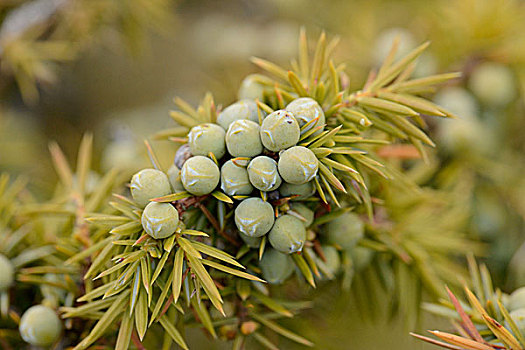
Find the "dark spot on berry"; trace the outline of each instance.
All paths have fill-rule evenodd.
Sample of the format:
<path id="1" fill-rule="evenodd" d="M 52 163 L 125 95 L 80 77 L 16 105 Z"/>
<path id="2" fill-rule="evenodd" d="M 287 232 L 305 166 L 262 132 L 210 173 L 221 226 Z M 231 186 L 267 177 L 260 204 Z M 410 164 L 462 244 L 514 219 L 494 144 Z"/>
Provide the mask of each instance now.
<path id="1" fill-rule="evenodd" d="M 177 151 L 174 158 L 174 164 L 180 169 L 182 169 L 182 167 L 186 160 L 193 156 L 192 155 L 188 144 L 183 144 Z"/>
<path id="2" fill-rule="evenodd" d="M 268 199 L 268 201 L 274 201 L 279 199 L 280 197 L 279 191 L 278 190 L 274 190 L 267 193 Z"/>

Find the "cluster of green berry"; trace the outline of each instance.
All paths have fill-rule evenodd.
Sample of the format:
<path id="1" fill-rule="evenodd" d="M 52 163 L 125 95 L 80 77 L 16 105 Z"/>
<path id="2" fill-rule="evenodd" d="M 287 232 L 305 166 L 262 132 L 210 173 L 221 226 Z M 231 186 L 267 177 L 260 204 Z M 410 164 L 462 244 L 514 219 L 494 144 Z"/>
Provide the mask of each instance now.
<path id="1" fill-rule="evenodd" d="M 217 117 L 216 123 L 205 123 L 192 127 L 187 136 L 187 143 L 179 148 L 167 173 L 154 169 L 143 169 L 132 177 L 130 189 L 135 202 L 144 208 L 142 215 L 142 227 L 154 239 L 163 239 L 172 235 L 184 225 L 173 203 L 149 201 L 175 193 L 187 193 L 192 196 L 205 196 L 220 190 L 234 200 L 234 221 L 237 234 L 249 248 L 259 248 L 268 241 L 272 247 L 263 255 L 260 265 L 263 276 L 269 283 L 280 283 L 292 274 L 294 267 L 292 259 L 286 255 L 302 251 L 310 235 L 308 229 L 314 221 L 315 208 L 308 204 L 316 190 L 313 181 L 318 171 L 318 159 L 310 149 L 297 145 L 302 135 L 317 135 L 323 132 L 325 121 L 324 111 L 315 99 L 304 97 L 293 100 L 283 109 L 266 114 L 253 99 L 244 99 L 227 106 Z M 364 226 L 358 215 L 347 213 L 326 225 L 327 232 L 326 239 L 329 245 L 322 246 L 323 260 L 317 258 L 317 262 L 326 276 L 333 276 L 340 270 L 340 252 L 335 248 L 356 255 L 361 248 L 355 246 L 364 233 Z M 359 257 L 359 261 L 369 261 L 368 257 Z"/>
<path id="2" fill-rule="evenodd" d="M 301 250 L 306 239 L 305 221 L 293 215 L 285 214 L 275 218 L 276 211 L 269 200 L 289 196 L 304 199 L 314 194 L 314 186 L 311 181 L 318 172 L 318 160 L 314 153 L 306 147 L 297 146 L 301 133 L 317 127 L 316 132 L 321 132 L 324 121 L 324 112 L 315 100 L 308 98 L 299 98 L 290 103 L 285 110 L 278 110 L 266 116 L 253 100 L 242 100 L 227 107 L 217 118 L 217 124 L 207 123 L 193 127 L 188 135 L 189 154 L 184 146 L 179 151 L 187 154 L 182 161 L 176 156 L 175 163 L 182 164 L 181 169 L 174 163 L 166 174 L 158 170 L 146 169 L 134 175 L 131 184 L 132 195 L 136 202 L 145 207 L 142 218 L 144 229 L 154 238 L 165 238 L 173 233 L 179 222 L 178 214 L 172 204 L 148 202 L 152 198 L 168 195 L 172 192 L 186 191 L 195 196 L 209 195 L 219 186 L 225 194 L 241 200 L 235 210 L 235 222 L 242 238 L 252 244 L 267 234 L 272 247 L 284 253 L 293 253 Z M 258 189 L 263 196 L 253 195 Z"/>
<path id="3" fill-rule="evenodd" d="M 300 98 L 290 102 L 284 110 L 278 110 L 266 116 L 257 107 L 256 103 L 250 100 L 245 100 L 235 103 L 224 110 L 217 118 L 217 122 L 225 131 L 223 143 L 226 147 L 230 158 L 221 166 L 221 188 L 226 194 L 242 200 L 235 209 L 235 223 L 242 239 L 252 246 L 257 246 L 262 237 L 268 234 L 268 239 L 273 248 L 283 253 L 291 253 L 301 251 L 305 241 L 308 222 L 303 216 L 285 213 L 275 218 L 277 211 L 267 199 L 277 199 L 289 196 L 296 196 L 304 199 L 314 194 L 314 187 L 311 181 L 316 176 L 318 169 L 318 160 L 312 151 L 297 144 L 302 133 L 321 125 L 316 132 L 321 132 L 324 121 L 324 112 L 315 100 L 308 98 Z M 192 154 L 201 144 L 207 154 L 214 153 L 212 148 L 206 149 L 207 140 L 205 133 L 201 133 L 201 125 L 190 130 L 189 141 Z M 261 191 L 262 197 L 253 196 L 253 191 Z M 185 186 L 184 167 L 182 177 Z M 242 110 L 249 113 L 237 113 Z M 261 123 L 256 122 L 261 119 Z"/>

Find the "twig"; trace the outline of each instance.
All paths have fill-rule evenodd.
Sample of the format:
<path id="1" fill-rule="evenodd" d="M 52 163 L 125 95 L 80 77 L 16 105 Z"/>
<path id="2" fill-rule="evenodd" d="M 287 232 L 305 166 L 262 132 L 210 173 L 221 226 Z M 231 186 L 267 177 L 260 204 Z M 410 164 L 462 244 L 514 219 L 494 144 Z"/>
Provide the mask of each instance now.
<path id="1" fill-rule="evenodd" d="M 147 350 L 143 345 L 139 339 L 139 338 L 135 331 L 133 331 L 131 337 L 131 339 L 138 350 Z"/>
<path id="2" fill-rule="evenodd" d="M 232 237 L 227 234 L 222 230 L 221 229 L 219 223 L 216 218 L 212 215 L 206 207 L 199 202 L 195 204 L 196 207 L 200 209 L 210 222 L 217 232 L 220 235 L 231 243 L 238 247 L 242 244 L 236 240 Z"/>

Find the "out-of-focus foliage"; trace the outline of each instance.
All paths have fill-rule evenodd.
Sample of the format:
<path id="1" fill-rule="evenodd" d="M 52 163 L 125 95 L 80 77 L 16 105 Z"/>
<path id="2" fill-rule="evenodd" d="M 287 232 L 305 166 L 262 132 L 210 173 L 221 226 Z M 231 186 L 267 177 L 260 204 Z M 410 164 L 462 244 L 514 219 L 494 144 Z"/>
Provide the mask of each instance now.
<path id="1" fill-rule="evenodd" d="M 502 292 L 498 289 L 494 289 L 491 276 L 485 265 L 478 266 L 472 257 L 469 262 L 472 284 L 472 288 L 465 285 L 464 290 L 467 298 L 466 302 L 458 298 L 447 287 L 448 299 L 441 300 L 440 305 L 428 304 L 424 307 L 430 312 L 450 319 L 455 333 L 436 331 L 428 331 L 440 340 L 412 333 L 415 337 L 435 345 L 448 349 L 488 350 L 497 349 L 521 349 L 525 347 L 525 339 L 524 335 L 525 327 L 525 305 L 524 301 L 525 289 L 519 288 L 509 295 Z"/>
<path id="2" fill-rule="evenodd" d="M 118 35 L 130 51 L 137 53 L 145 38 L 145 31 L 152 29 L 165 30 L 172 18 L 172 0 L 160 0 L 100 1 L 40 0 L 3 1 L 0 5 L 0 51 L 2 86 L 4 89 L 9 77 L 14 78 L 26 102 L 35 102 L 38 96 L 38 84 L 52 83 L 56 78 L 56 65 L 76 58 L 92 44 L 104 42 L 107 37 Z"/>

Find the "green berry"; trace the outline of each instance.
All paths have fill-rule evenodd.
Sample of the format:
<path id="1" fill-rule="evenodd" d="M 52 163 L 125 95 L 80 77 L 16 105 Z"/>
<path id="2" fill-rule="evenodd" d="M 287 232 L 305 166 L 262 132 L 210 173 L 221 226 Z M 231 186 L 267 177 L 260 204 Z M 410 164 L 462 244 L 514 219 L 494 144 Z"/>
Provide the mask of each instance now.
<path id="1" fill-rule="evenodd" d="M 235 210 L 235 222 L 238 229 L 243 233 L 251 237 L 261 237 L 270 231 L 274 222 L 274 211 L 271 204 L 262 200 L 261 198 L 249 198 L 242 201 Z"/>
<path id="2" fill-rule="evenodd" d="M 133 199 L 142 207 L 149 203 L 150 199 L 167 195 L 171 193 L 171 188 L 168 176 L 161 171 L 154 169 L 144 169 L 133 175 L 130 188 Z"/>
<path id="3" fill-rule="evenodd" d="M 212 152 L 217 159 L 222 158 L 226 152 L 225 143 L 225 132 L 223 128 L 216 124 L 209 123 L 205 123 L 192 128 L 188 135 L 188 143 L 192 154 L 195 155 L 207 156 Z"/>
<path id="4" fill-rule="evenodd" d="M 247 168 L 249 179 L 252 185 L 256 188 L 262 191 L 272 191 L 276 189 L 280 186 L 282 181 L 277 168 L 277 162 L 271 158 L 264 156 L 259 156 L 251 160 Z"/>
<path id="5" fill-rule="evenodd" d="M 292 201 L 297 201 L 306 199 L 312 196 L 315 192 L 315 187 L 312 181 L 306 183 L 298 185 L 285 182 L 283 182 L 279 189 L 281 196 L 285 197 L 294 196 L 298 196 L 293 198 L 292 197 Z"/>
<path id="6" fill-rule="evenodd" d="M 62 325 L 55 311 L 48 307 L 41 305 L 35 305 L 26 310 L 20 320 L 19 331 L 23 340 L 28 343 L 35 346 L 49 346 L 58 340 L 62 329 Z"/>
<path id="7" fill-rule="evenodd" d="M 443 147 L 452 151 L 461 151 L 465 149 L 475 149 L 480 151 L 491 148 L 490 138 L 479 119 L 477 115 L 479 114 L 479 106 L 472 94 L 463 88 L 455 87 L 450 87 L 442 90 L 435 96 L 434 101 L 459 117 L 460 118 L 454 120 L 447 118 L 439 120 L 439 125 L 438 136 Z"/>
<path id="8" fill-rule="evenodd" d="M 183 192 L 185 191 L 184 187 L 181 180 L 181 173 L 179 168 L 173 164 L 168 170 L 167 174 L 168 176 L 169 181 L 174 192 L 174 193 Z"/>
<path id="9" fill-rule="evenodd" d="M 187 159 L 191 158 L 193 156 L 192 155 L 189 144 L 187 143 L 182 145 L 177 149 L 177 150 L 174 157 L 174 164 L 177 168 L 182 169 L 183 166 Z"/>
<path id="10" fill-rule="evenodd" d="M 259 132 L 260 126 L 256 123 L 249 120 L 236 120 L 230 126 L 226 134 L 226 145 L 229 153 L 234 157 L 254 157 L 258 155 L 264 150 L 260 139 Z"/>
<path id="11" fill-rule="evenodd" d="M 235 121 L 240 120 L 249 120 L 258 123 L 259 121 L 258 110 L 258 106 L 254 100 L 245 99 L 237 102 L 231 105 L 226 108 L 219 114 L 217 118 L 217 122 L 224 130 L 228 130 L 229 126 Z"/>
<path id="12" fill-rule="evenodd" d="M 265 85 L 260 82 L 265 81 L 269 79 L 262 75 L 258 74 L 253 74 L 246 76 L 242 82 L 238 92 L 238 98 L 241 100 L 246 99 L 253 100 L 258 99 L 263 102 L 264 98 Z"/>
<path id="13" fill-rule="evenodd" d="M 525 308 L 519 308 L 521 309 L 517 309 L 510 312 L 510 316 L 518 328 L 522 333 L 525 333 Z M 508 328 L 510 329 L 510 328 L 507 323 Z"/>
<path id="14" fill-rule="evenodd" d="M 327 245 L 323 245 L 322 248 L 326 261 L 323 261 L 323 262 L 325 266 L 331 274 L 335 275 L 339 272 L 341 265 L 341 261 L 340 256 L 338 251 L 335 247 Z"/>
<path id="15" fill-rule="evenodd" d="M 260 135 L 263 146 L 271 151 L 276 152 L 286 149 L 297 144 L 300 137 L 300 130 L 299 125 L 293 114 L 284 110 L 277 110 L 266 117 L 263 121 L 260 128 Z"/>
<path id="16" fill-rule="evenodd" d="M 476 190 L 471 211 L 472 215 L 471 222 L 477 233 L 481 239 L 486 240 L 496 239 L 500 232 L 503 232 L 505 225 L 507 224 L 508 214 L 507 208 L 503 207 L 496 197 L 500 195 L 499 194 L 480 188 Z M 516 259 L 514 257 L 512 261 Z M 513 265 L 511 261 L 511 266 Z"/>
<path id="17" fill-rule="evenodd" d="M 259 263 L 259 268 L 260 266 L 262 272 L 262 276 L 264 280 L 271 284 L 278 284 L 282 283 L 291 276 L 294 270 L 294 264 L 292 259 L 288 254 L 284 254 L 274 249 L 269 248 L 265 250 L 262 258 Z"/>
<path id="18" fill-rule="evenodd" d="M 245 234 L 241 232 L 239 232 L 239 235 L 240 237 L 247 246 L 251 248 L 259 248 L 261 243 L 262 237 L 252 237 Z"/>
<path id="19" fill-rule="evenodd" d="M 354 213 L 344 213 L 328 223 L 325 231 L 326 233 L 328 243 L 340 245 L 344 249 L 352 249 L 364 235 L 364 224 L 360 218 Z"/>
<path id="20" fill-rule="evenodd" d="M 509 303 L 510 295 L 506 293 L 502 292 L 500 298 L 503 305 L 508 311 L 509 309 Z"/>
<path id="21" fill-rule="evenodd" d="M 306 183 L 312 180 L 316 176 L 318 169 L 318 160 L 314 153 L 306 147 L 299 146 L 295 146 L 281 152 L 278 164 L 279 173 L 285 182 L 298 185 Z"/>
<path id="22" fill-rule="evenodd" d="M 214 191 L 218 184 L 220 179 L 220 172 L 218 166 L 209 158 L 202 156 L 196 156 L 188 159 L 184 164 L 181 171 L 181 177 L 182 183 L 185 189 L 192 194 L 199 196 L 208 194 Z"/>
<path id="23" fill-rule="evenodd" d="M 13 283 L 14 281 L 14 268 L 12 264 L 9 259 L 5 256 L 1 254 L 0 255 L 0 292 L 6 291 Z"/>
<path id="24" fill-rule="evenodd" d="M 288 254 L 301 251 L 306 240 L 306 232 L 303 223 L 297 218 L 291 215 L 285 214 L 276 219 L 275 223 L 269 233 L 269 241 L 273 248 L 283 253 L 288 253 Z"/>
<path id="25" fill-rule="evenodd" d="M 162 239 L 171 236 L 177 228 L 179 223 L 179 217 L 178 212 L 170 203 L 164 203 L 150 202 L 145 208 L 142 214 L 141 222 L 144 229 L 150 236 L 156 239 Z"/>
<path id="26" fill-rule="evenodd" d="M 367 267 L 370 263 L 373 257 L 373 252 L 371 249 L 359 246 L 355 246 L 347 250 L 348 254 L 349 254 L 353 264 L 354 270 L 358 272 L 362 270 Z"/>
<path id="27" fill-rule="evenodd" d="M 476 117 L 479 113 L 479 109 L 480 109 L 476 100 L 472 94 L 466 90 L 460 87 L 448 87 L 441 90 L 434 96 L 434 102 L 460 117 L 460 118 L 470 120 Z"/>
<path id="28" fill-rule="evenodd" d="M 311 98 L 307 97 L 303 97 L 295 100 L 289 103 L 286 107 L 286 111 L 290 112 L 295 118 L 299 124 L 299 127 L 302 128 L 303 126 L 316 118 L 320 118 L 314 123 L 312 123 L 307 127 L 300 132 L 304 133 L 314 128 L 321 126 L 325 124 L 325 117 L 324 112 L 322 108 L 317 101 Z M 312 135 L 316 136 L 323 132 L 323 127 Z"/>
<path id="29" fill-rule="evenodd" d="M 300 218 L 299 218 L 303 224 L 306 228 L 313 224 L 314 218 L 314 211 L 313 211 L 305 205 L 300 203 L 293 203 L 291 206 L 292 211 L 293 211 L 300 215 L 302 217 Z"/>
<path id="30" fill-rule="evenodd" d="M 249 195 L 253 191 L 253 187 L 250 182 L 247 169 L 244 167 L 237 165 L 230 160 L 223 164 L 221 171 L 221 188 L 226 194 L 231 196 L 236 195 Z"/>
<path id="31" fill-rule="evenodd" d="M 509 310 L 515 310 L 523 308 L 525 308 L 525 287 L 522 287 L 517 289 L 512 293 L 511 294 L 509 298 Z"/>
<path id="32" fill-rule="evenodd" d="M 519 249 L 515 252 L 508 266 L 508 271 L 507 278 L 512 281 L 514 286 L 525 286 L 525 246 L 521 245 Z M 499 239 L 499 236 L 493 235 L 497 237 L 492 237 L 492 239 Z M 510 296 L 508 297 L 509 301 L 510 301 Z M 500 230 L 496 232 L 501 232 Z"/>
<path id="33" fill-rule="evenodd" d="M 509 68 L 501 64 L 488 62 L 480 65 L 473 71 L 469 81 L 469 87 L 477 98 L 483 103 L 490 106 L 499 107 L 507 105 L 515 96 L 515 80 L 513 75 Z"/>

